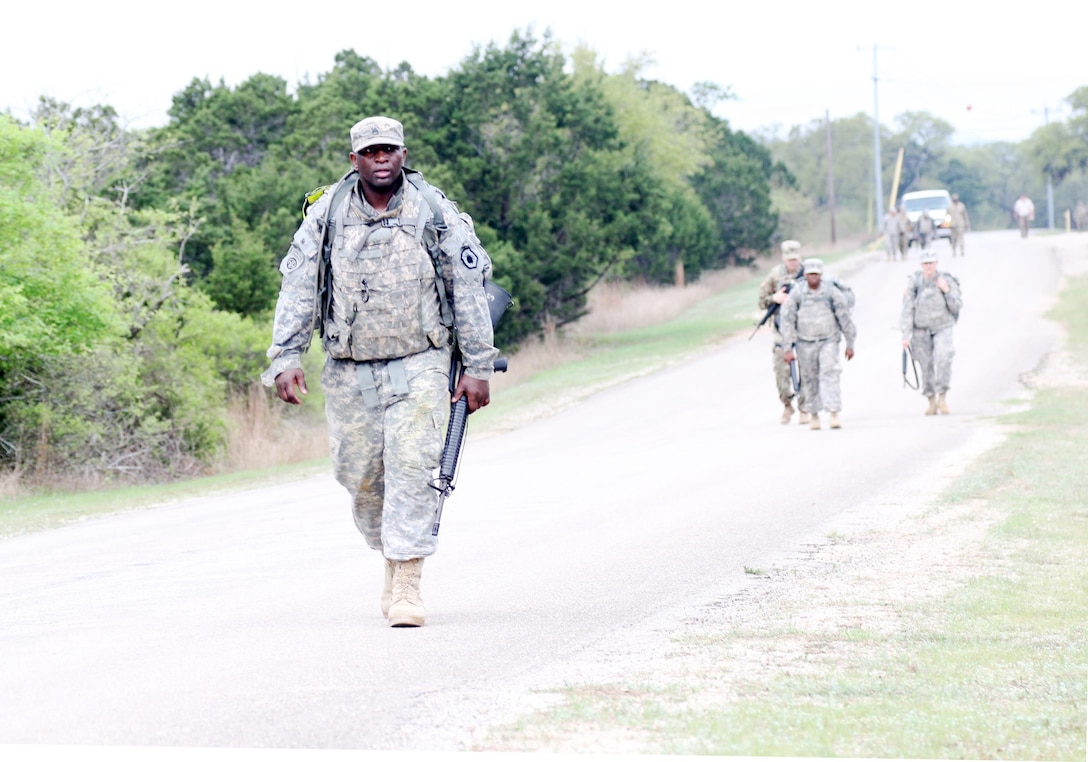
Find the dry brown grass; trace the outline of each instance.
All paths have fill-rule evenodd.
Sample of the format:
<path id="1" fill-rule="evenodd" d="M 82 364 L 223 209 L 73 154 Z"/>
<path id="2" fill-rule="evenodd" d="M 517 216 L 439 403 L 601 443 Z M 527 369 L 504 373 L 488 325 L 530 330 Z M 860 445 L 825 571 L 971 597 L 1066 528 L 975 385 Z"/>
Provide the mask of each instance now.
<path id="1" fill-rule="evenodd" d="M 263 387 L 254 384 L 246 394 L 234 396 L 229 402 L 227 410 L 228 430 L 227 444 L 214 469 L 218 473 L 223 473 L 285 465 L 328 456 L 327 428 L 322 417 L 292 410 Z"/>

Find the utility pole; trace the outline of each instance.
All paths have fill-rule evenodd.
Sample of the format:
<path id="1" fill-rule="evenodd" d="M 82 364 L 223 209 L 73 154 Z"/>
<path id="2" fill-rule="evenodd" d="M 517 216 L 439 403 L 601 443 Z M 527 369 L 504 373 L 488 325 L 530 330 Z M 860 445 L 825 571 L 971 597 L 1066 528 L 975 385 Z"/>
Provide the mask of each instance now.
<path id="1" fill-rule="evenodd" d="M 1054 218 L 1053 197 L 1053 189 L 1052 176 L 1048 173 L 1046 177 L 1047 183 L 1047 221 L 1048 229 L 1053 230 L 1055 226 Z M 1044 105 L 1043 113 L 1045 126 L 1049 126 L 1049 107 Z M 1031 113 L 1035 114 L 1039 112 L 1033 109 Z"/>
<path id="2" fill-rule="evenodd" d="M 829 116 L 829 112 L 825 108 L 826 155 L 828 170 L 828 191 L 830 218 L 830 237 L 832 245 L 836 243 L 835 200 L 831 132 Z"/>
<path id="3" fill-rule="evenodd" d="M 873 66 L 874 104 L 873 126 L 874 130 L 874 171 L 875 181 L 876 219 L 878 226 L 883 217 L 883 195 L 881 171 L 881 155 L 878 112 L 878 87 L 877 64 L 877 46 L 874 42 L 873 49 Z"/>
<path id="4" fill-rule="evenodd" d="M 1047 177 L 1047 211 L 1048 229 L 1053 230 L 1055 226 L 1054 219 L 1052 176 L 1048 172 Z M 1048 107 L 1044 105 L 1044 125 L 1048 126 L 1049 122 L 1048 111 Z"/>

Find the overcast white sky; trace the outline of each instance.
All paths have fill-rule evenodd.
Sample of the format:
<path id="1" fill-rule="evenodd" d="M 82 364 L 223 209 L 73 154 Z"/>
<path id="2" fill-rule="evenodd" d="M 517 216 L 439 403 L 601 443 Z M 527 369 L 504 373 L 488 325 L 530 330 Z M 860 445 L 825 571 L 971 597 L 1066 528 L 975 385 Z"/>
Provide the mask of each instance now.
<path id="1" fill-rule="evenodd" d="M 583 42 L 603 57 L 607 71 L 616 71 L 626 59 L 648 52 L 656 62 L 643 73 L 688 91 L 695 82 L 707 80 L 732 88 L 738 99 L 718 105 L 715 112 L 746 132 L 805 124 L 829 111 L 832 119 L 873 112 L 875 44 L 881 123 L 891 127 L 897 114 L 924 109 L 955 126 L 954 143 L 1024 140 L 1048 118 L 1059 121 L 1070 115 L 1064 98 L 1088 81 L 1084 55 L 1088 12 L 1082 2 L 1008 5 L 990 1 L 871 2 L 794 0 L 607 2 L 560 0 L 373 3 L 335 0 L 242 2 L 197 0 L 179 3 L 61 0 L 43 5 L 24 1 L 5 8 L 0 53 L 0 108 L 23 118 L 43 93 L 77 105 L 110 104 L 134 127 L 164 124 L 172 96 L 197 76 L 236 85 L 257 72 L 276 74 L 292 83 L 330 71 L 335 53 L 348 47 L 388 68 L 406 60 L 420 75 L 440 76 L 470 53 L 474 44 L 505 43 L 513 30 L 531 28 L 539 36 L 547 28 L 568 50 Z"/>

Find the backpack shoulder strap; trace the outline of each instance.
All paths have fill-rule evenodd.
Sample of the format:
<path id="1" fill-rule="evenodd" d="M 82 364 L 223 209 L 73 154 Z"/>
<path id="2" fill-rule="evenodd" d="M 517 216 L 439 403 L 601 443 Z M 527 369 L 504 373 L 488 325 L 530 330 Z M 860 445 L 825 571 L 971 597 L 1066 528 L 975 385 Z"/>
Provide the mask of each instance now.
<path id="1" fill-rule="evenodd" d="M 448 229 L 442 211 L 435 188 L 425 181 L 422 174 L 416 170 L 404 167 L 405 178 L 420 194 L 424 201 L 430 209 L 432 219 L 436 234 L 432 242 L 423 235 L 423 241 L 431 258 L 436 274 L 435 282 L 440 298 L 441 321 L 448 328 L 454 331 L 454 323 L 452 309 L 445 286 L 445 281 L 443 277 L 443 269 L 438 242 L 438 237 Z"/>
<path id="2" fill-rule="evenodd" d="M 331 230 L 335 225 L 334 215 L 345 197 L 350 191 L 359 176 L 354 169 L 347 173 L 334 185 L 322 186 L 310 192 L 304 201 L 303 214 L 326 193 L 329 188 L 333 188 L 332 195 L 319 226 L 321 230 L 321 238 L 319 252 L 318 276 L 316 280 L 316 289 L 317 327 L 320 336 L 324 339 L 324 328 L 332 306 L 332 288 L 331 253 L 332 243 Z"/>

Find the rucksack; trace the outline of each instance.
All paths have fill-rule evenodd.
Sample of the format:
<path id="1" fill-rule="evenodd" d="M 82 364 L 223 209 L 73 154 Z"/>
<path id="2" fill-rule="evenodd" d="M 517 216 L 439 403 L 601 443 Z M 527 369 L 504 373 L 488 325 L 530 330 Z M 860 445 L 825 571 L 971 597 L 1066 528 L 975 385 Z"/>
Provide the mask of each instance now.
<path id="1" fill-rule="evenodd" d="M 855 294 L 851 287 L 850 287 L 840 280 L 832 276 L 821 279 L 823 283 L 827 283 L 831 287 L 837 289 L 843 296 L 847 304 L 848 309 L 852 310 L 855 304 Z M 834 312 L 834 301 L 829 294 L 825 297 Z M 798 302 L 805 296 L 806 293 L 803 289 L 798 292 L 800 295 Z"/>
<path id="2" fill-rule="evenodd" d="M 848 309 L 852 310 L 855 304 L 855 294 L 851 287 L 850 287 L 840 280 L 834 277 L 830 277 L 826 280 L 831 286 L 837 288 L 843 295 L 847 303 Z M 834 302 L 832 301 L 832 309 L 834 309 Z"/>
<path id="3" fill-rule="evenodd" d="M 923 281 L 923 276 L 921 271 L 915 271 L 912 276 L 913 280 L 914 298 L 916 300 Z M 944 277 L 952 282 L 956 285 L 957 289 L 962 291 L 961 285 L 958 278 L 947 272 L 937 271 L 937 277 Z M 949 312 L 953 315 L 954 320 L 958 322 L 959 314 L 959 310 L 953 311 L 950 308 Z"/>

